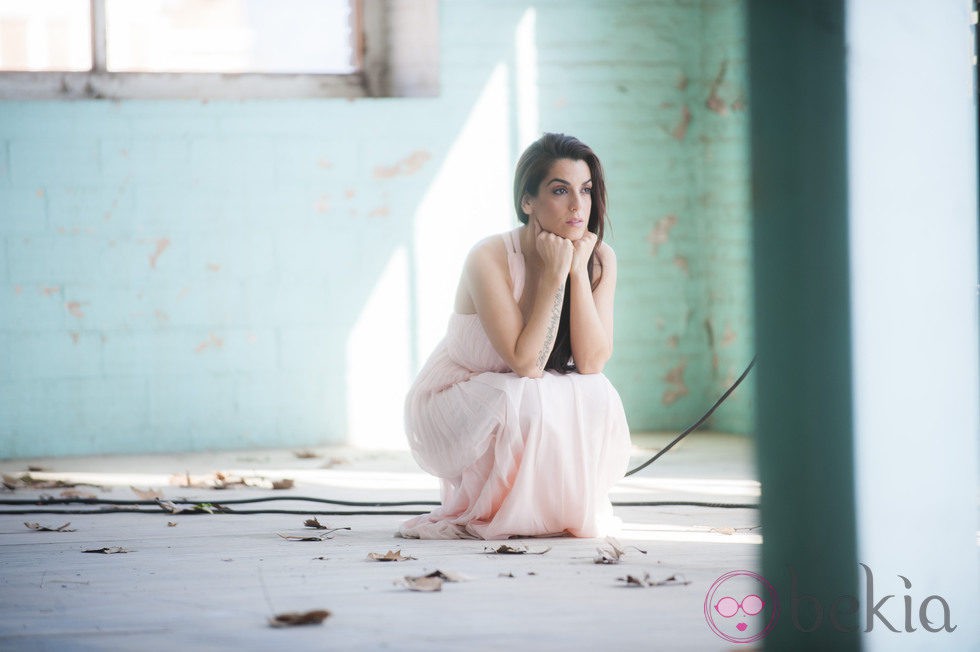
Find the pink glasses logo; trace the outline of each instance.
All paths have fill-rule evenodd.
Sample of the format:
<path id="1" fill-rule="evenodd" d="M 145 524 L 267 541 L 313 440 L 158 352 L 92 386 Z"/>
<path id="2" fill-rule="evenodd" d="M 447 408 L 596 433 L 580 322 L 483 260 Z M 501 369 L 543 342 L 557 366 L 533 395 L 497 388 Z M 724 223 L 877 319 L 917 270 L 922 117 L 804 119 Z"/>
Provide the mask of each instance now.
<path id="1" fill-rule="evenodd" d="M 775 625 L 779 612 L 779 603 L 775 589 L 764 577 L 750 571 L 736 570 L 727 573 L 716 580 L 707 592 L 704 605 L 704 613 L 709 626 L 716 635 L 728 641 L 736 643 L 747 643 L 756 641 L 766 636 Z"/>

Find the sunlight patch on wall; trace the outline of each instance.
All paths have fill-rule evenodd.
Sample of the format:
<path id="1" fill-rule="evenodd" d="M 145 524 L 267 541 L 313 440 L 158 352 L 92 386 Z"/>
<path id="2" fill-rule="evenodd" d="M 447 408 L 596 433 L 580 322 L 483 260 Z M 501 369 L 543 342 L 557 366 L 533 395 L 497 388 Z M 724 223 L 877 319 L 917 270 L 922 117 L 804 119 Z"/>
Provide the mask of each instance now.
<path id="1" fill-rule="evenodd" d="M 537 64 L 537 49 L 535 37 L 536 21 L 536 10 L 528 7 L 517 27 L 515 35 L 515 70 L 517 99 L 518 147 L 521 151 L 539 137 L 539 124 Z"/>
<path id="2" fill-rule="evenodd" d="M 420 367 L 444 335 L 448 317 L 453 310 L 456 287 L 466 256 L 473 245 L 484 237 L 507 230 L 516 224 L 511 195 L 510 111 L 507 68 L 499 63 L 494 69 L 415 213 L 414 228 L 414 266 L 418 328 L 416 333 L 417 359 Z"/>
<path id="3" fill-rule="evenodd" d="M 408 448 L 403 425 L 403 405 L 412 372 L 410 368 L 410 329 L 408 279 L 408 261 L 405 247 L 398 247 L 393 253 L 351 331 L 347 344 L 347 390 L 348 442 L 355 446 L 370 448 L 403 449 Z"/>

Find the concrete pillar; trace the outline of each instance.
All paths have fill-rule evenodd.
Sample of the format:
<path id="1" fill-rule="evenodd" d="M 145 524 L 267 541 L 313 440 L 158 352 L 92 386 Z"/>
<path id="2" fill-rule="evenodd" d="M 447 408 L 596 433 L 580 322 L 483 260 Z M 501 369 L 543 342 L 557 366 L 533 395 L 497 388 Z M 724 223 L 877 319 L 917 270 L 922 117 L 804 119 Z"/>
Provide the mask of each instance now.
<path id="1" fill-rule="evenodd" d="M 847 210 L 844 0 L 770 0 L 749 3 L 750 92 L 752 152 L 757 369 L 757 450 L 762 487 L 763 575 L 775 588 L 782 609 L 774 628 L 764 640 L 767 650 L 857 650 L 859 633 L 838 631 L 829 621 L 828 610 L 840 594 L 855 593 L 857 567 L 852 464 L 852 421 Z M 845 627 L 854 624 L 855 615 L 838 618 Z"/>

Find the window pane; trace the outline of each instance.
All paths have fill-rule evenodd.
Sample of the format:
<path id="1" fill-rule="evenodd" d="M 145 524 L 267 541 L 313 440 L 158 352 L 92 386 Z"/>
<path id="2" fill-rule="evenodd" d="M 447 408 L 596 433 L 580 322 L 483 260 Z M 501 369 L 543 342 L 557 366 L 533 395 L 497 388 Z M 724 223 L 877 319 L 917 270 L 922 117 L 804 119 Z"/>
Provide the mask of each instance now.
<path id="1" fill-rule="evenodd" d="M 154 0 L 106 0 L 107 46 L 107 68 L 111 71 L 168 72 L 203 72 L 324 73 L 348 73 L 354 71 L 354 47 L 351 0 Z"/>
<path id="2" fill-rule="evenodd" d="M 17 71 L 88 71 L 92 65 L 91 9 L 89 0 L 0 0 L 0 70 Z"/>

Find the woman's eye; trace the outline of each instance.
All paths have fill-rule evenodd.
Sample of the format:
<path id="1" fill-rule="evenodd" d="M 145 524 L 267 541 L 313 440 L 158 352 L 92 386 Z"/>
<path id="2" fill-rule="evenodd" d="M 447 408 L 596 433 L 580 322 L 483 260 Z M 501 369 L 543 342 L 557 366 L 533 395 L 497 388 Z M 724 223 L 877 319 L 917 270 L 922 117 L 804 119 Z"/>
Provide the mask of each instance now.
<path id="1" fill-rule="evenodd" d="M 586 187 L 582 190 L 584 194 L 591 194 L 592 190 L 592 188 L 590 187 Z"/>
<path id="2" fill-rule="evenodd" d="M 558 187 L 553 190 L 553 194 L 558 195 L 564 194 L 568 191 L 563 187 Z"/>

